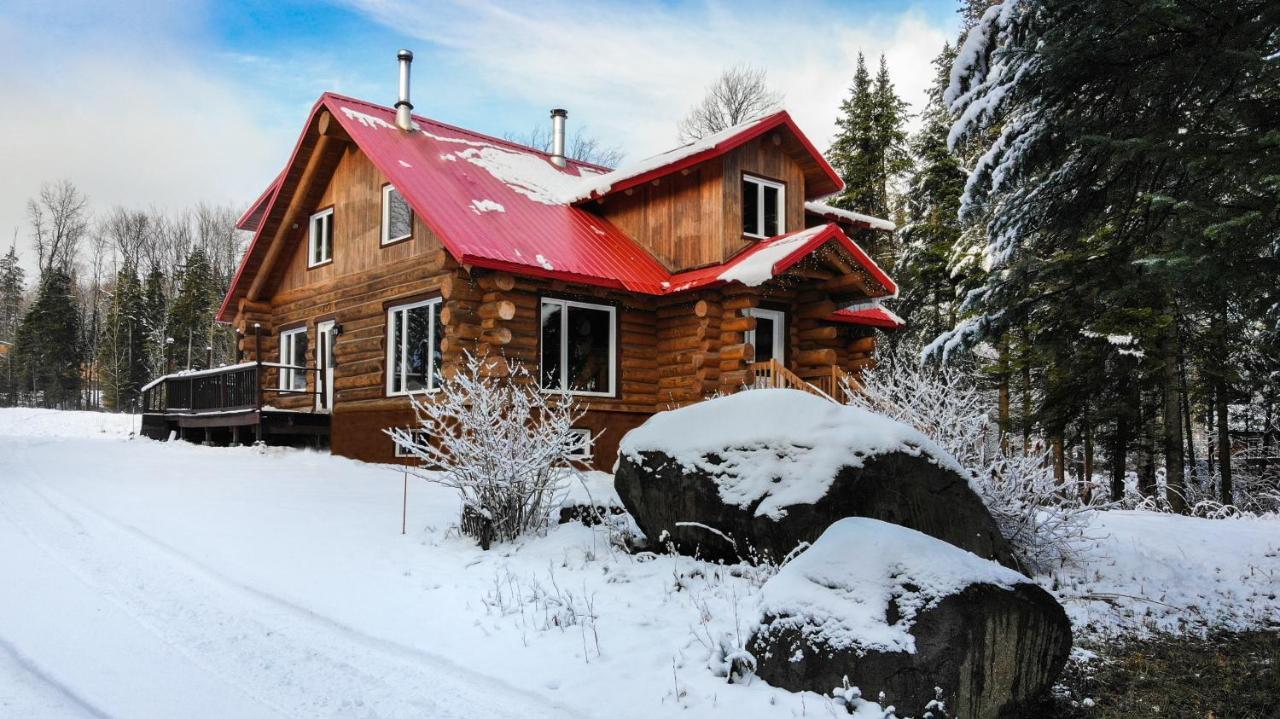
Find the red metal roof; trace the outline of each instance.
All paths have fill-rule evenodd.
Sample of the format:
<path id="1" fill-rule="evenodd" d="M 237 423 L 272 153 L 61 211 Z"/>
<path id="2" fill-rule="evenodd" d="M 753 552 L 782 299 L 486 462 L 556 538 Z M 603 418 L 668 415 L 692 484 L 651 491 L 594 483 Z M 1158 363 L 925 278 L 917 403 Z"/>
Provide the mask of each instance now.
<path id="1" fill-rule="evenodd" d="M 877 304 L 870 306 L 855 308 L 845 308 L 837 311 L 825 319 L 830 321 L 889 329 L 897 329 L 905 326 L 905 322 L 900 316 Z"/>
<path id="2" fill-rule="evenodd" d="M 770 272 L 777 275 L 829 240 L 839 242 L 892 294 L 897 287 L 836 224 L 781 236 L 754 244 L 724 265 L 672 275 L 649 253 L 609 221 L 571 202 L 606 169 L 570 160 L 564 169 L 551 163 L 547 153 L 417 116 L 415 132 L 406 132 L 396 128 L 393 109 L 326 92 L 316 104 L 306 127 L 313 128 L 316 114 L 326 109 L 372 162 L 403 195 L 421 219 L 438 235 L 447 250 L 459 263 L 653 295 L 667 294 L 732 281 L 732 272 L 789 242 L 798 245 L 774 260 Z M 239 222 L 256 233 L 217 317 L 227 322 L 259 267 L 249 261 L 264 254 L 263 219 L 274 211 L 288 171 L 287 166 Z M 742 137 L 733 137 L 734 147 L 771 128 L 786 124 L 805 145 L 812 148 L 786 113 L 779 113 L 752 124 Z M 681 158 L 668 172 L 708 159 L 701 152 Z M 298 162 L 305 130 L 289 163 Z M 708 151 L 716 154 L 727 151 L 723 140 Z M 797 244 L 796 235 L 809 233 Z M 644 173 L 639 181 L 654 179 Z"/>

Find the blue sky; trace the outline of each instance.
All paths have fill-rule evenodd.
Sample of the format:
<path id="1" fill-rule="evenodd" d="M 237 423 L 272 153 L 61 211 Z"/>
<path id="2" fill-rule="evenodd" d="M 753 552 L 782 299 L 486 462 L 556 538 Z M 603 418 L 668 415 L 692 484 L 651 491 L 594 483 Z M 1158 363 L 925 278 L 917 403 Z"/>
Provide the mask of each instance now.
<path id="1" fill-rule="evenodd" d="M 891 2 L 601 2 L 479 0 L 346 0 L 313 4 L 294 0 L 227 2 L 17 2 L 0 3 L 0 86 L 10 110 L 0 116 L 0 237 L 7 241 L 17 227 L 20 251 L 27 246 L 23 205 L 44 180 L 70 178 L 83 188 L 98 209 L 118 204 L 177 208 L 200 201 L 243 203 L 250 201 L 285 161 L 309 106 L 326 89 L 388 104 L 395 100 L 395 50 L 405 46 L 415 51 L 413 98 L 418 113 L 495 135 L 524 133 L 546 121 L 549 107 L 568 107 L 572 128 L 584 127 L 634 160 L 674 145 L 676 123 L 721 68 L 745 61 L 764 68 L 802 128 L 824 149 L 859 50 L 874 58 L 885 52 L 899 91 L 917 105 L 932 72 L 928 62 L 959 29 L 953 1 Z"/>

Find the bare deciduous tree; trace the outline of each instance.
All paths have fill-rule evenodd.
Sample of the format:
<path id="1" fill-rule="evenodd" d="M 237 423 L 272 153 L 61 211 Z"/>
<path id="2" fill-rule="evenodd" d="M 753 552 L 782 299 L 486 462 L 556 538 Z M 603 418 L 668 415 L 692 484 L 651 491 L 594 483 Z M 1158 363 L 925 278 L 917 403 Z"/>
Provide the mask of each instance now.
<path id="1" fill-rule="evenodd" d="M 566 153 L 569 158 L 583 162 L 610 168 L 615 167 L 620 163 L 624 155 L 618 147 L 604 144 L 599 138 L 592 136 L 584 125 L 570 134 L 566 141 Z M 549 125 L 543 124 L 536 126 L 526 134 L 508 133 L 503 138 L 545 152 L 550 152 L 552 137 Z"/>
<path id="2" fill-rule="evenodd" d="M 783 96 L 769 87 L 766 70 L 746 64 L 740 64 L 727 69 L 707 88 L 706 95 L 678 124 L 680 142 L 691 142 L 741 123 L 767 114 L 780 108 Z"/>
<path id="3" fill-rule="evenodd" d="M 42 184 L 38 198 L 27 200 L 27 213 L 31 227 L 33 243 L 37 253 L 38 269 L 42 277 L 55 268 L 69 272 L 75 260 L 80 242 L 87 232 L 89 221 L 87 199 L 70 180 Z"/>

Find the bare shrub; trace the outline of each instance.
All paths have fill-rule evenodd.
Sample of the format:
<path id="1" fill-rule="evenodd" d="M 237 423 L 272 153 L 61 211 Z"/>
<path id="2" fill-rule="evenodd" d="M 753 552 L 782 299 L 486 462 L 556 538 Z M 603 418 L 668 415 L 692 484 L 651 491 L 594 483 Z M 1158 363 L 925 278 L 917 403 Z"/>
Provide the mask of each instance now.
<path id="1" fill-rule="evenodd" d="M 583 466 L 573 456 L 575 439 L 570 429 L 583 413 L 571 396 L 543 392 L 522 366 L 512 367 L 509 377 L 494 376 L 491 363 L 505 361 L 497 358 L 489 359 L 468 353 L 457 375 L 442 383 L 437 393 L 410 395 L 417 420 L 416 432 L 404 427 L 385 430 L 401 450 L 420 460 L 421 466 L 409 469 L 417 477 L 458 490 L 462 500 L 462 531 L 478 538 L 486 549 L 490 540 L 507 541 L 547 526 L 551 510 L 558 507 L 563 490 Z"/>
<path id="2" fill-rule="evenodd" d="M 1040 450 L 1025 454 L 1001 449 L 993 419 L 985 408 L 989 405 L 977 383 L 960 368 L 900 362 L 865 371 L 859 387 L 843 386 L 844 401 L 913 426 L 955 457 L 968 472 L 973 487 L 977 491 L 1026 570 L 1039 572 L 1074 559 L 1088 524 L 1087 514 L 1093 507 L 1053 481 L 1052 465 Z"/>

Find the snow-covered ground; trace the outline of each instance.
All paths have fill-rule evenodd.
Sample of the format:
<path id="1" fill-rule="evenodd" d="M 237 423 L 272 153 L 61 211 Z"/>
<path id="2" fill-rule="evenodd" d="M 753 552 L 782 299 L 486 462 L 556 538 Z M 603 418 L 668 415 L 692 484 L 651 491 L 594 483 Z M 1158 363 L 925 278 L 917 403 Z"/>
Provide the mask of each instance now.
<path id="1" fill-rule="evenodd" d="M 674 557 L 630 556 L 611 547 L 606 529 L 563 524 L 542 537 L 484 552 L 451 531 L 458 501 L 446 490 L 410 479 L 407 535 L 400 535 L 402 473 L 309 451 L 215 448 L 127 439 L 133 420 L 93 414 L 0 409 L 0 716 L 259 717 L 491 717 L 732 715 L 742 717 L 829 715 L 826 698 L 778 691 L 759 682 L 731 686 L 723 676 L 725 650 L 742 645 L 757 610 L 763 573 Z M 1220 617 L 1232 626 L 1258 626 L 1280 614 L 1280 522 L 1268 520 L 1203 520 L 1116 511 L 1098 517 L 1091 562 L 1057 576 L 1056 588 L 1078 625 L 1134 629 L 1149 620 L 1175 628 L 1179 616 Z"/>

